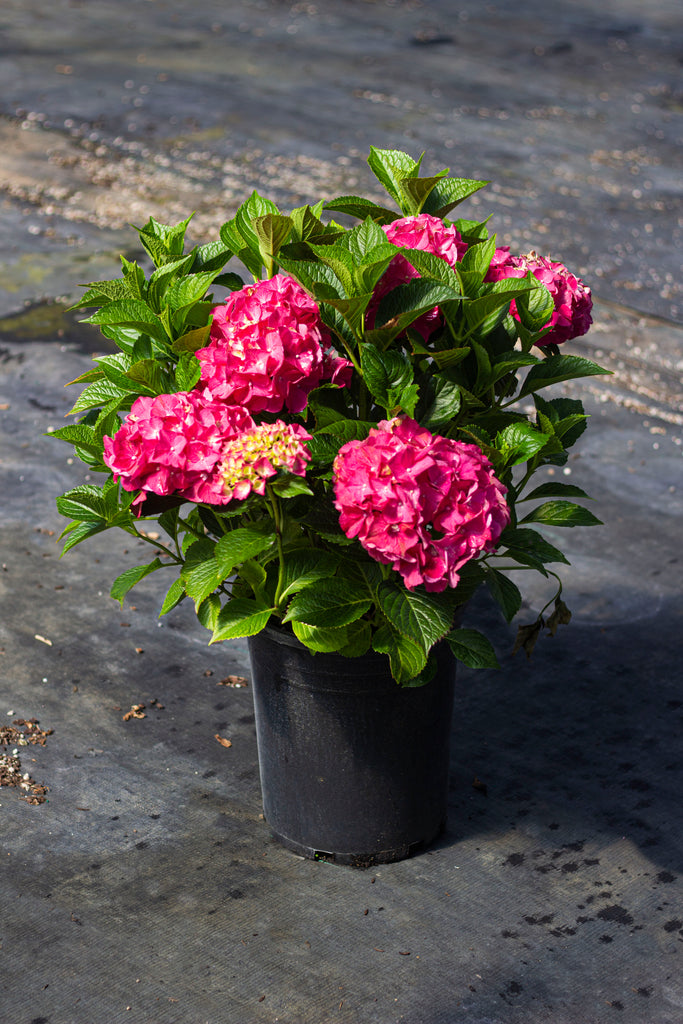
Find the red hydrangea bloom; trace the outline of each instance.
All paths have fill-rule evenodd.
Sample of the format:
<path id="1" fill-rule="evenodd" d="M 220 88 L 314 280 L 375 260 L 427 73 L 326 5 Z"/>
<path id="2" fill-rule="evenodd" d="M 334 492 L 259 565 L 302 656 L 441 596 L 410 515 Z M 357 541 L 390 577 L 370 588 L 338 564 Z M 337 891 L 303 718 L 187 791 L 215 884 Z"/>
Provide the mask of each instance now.
<path id="1" fill-rule="evenodd" d="M 496 250 L 486 278 L 487 282 L 513 278 L 524 278 L 529 271 L 548 288 L 553 298 L 555 308 L 549 322 L 544 326 L 552 328 L 538 343 L 539 347 L 551 344 L 559 344 L 587 333 L 592 323 L 591 311 L 592 307 L 591 291 L 563 265 L 532 253 L 519 256 L 510 256 L 508 246 Z M 510 308 L 511 315 L 519 319 L 514 300 Z"/>
<path id="2" fill-rule="evenodd" d="M 246 410 L 213 400 L 206 392 L 197 391 L 136 398 L 125 422 L 113 437 L 104 437 L 104 461 L 126 491 L 141 490 L 159 495 L 177 494 L 195 502 L 215 503 L 223 499 L 215 481 L 214 471 L 227 441 L 253 426 L 253 420 Z"/>
<path id="3" fill-rule="evenodd" d="M 312 437 L 298 424 L 287 424 L 279 420 L 272 424 L 265 423 L 254 427 L 228 442 L 224 449 L 217 471 L 222 494 L 221 502 L 226 503 L 233 499 L 244 500 L 251 492 L 264 494 L 268 478 L 276 475 L 279 469 L 284 469 L 296 475 L 304 476 L 310 454 L 304 442 Z"/>
<path id="4" fill-rule="evenodd" d="M 439 218 L 425 213 L 398 219 L 382 227 L 389 241 L 398 246 L 434 253 L 452 266 L 461 259 L 468 246 L 453 226 L 448 226 Z M 420 276 L 419 272 L 399 253 L 392 261 L 377 285 L 366 314 L 367 325 L 373 327 L 380 300 L 389 292 L 400 285 Z M 412 325 L 426 341 L 442 321 L 437 307 L 419 317 Z"/>
<path id="5" fill-rule="evenodd" d="M 411 418 L 397 417 L 372 428 L 367 439 L 350 441 L 340 449 L 334 465 L 336 507 L 340 514 L 340 525 L 346 536 L 357 539 L 373 558 L 400 573 L 408 590 L 424 583 L 426 591 L 439 592 L 458 584 L 458 570 L 479 552 L 492 550 L 511 517 L 505 499 L 506 489 L 494 475 L 489 461 L 477 446 L 433 435 Z"/>
<path id="6" fill-rule="evenodd" d="M 257 282 L 231 294 L 226 303 L 214 309 L 209 345 L 195 353 L 202 366 L 202 381 L 214 397 L 246 408 L 251 412 L 278 412 L 285 407 L 295 414 L 305 407 L 309 393 L 329 375 L 342 387 L 347 382 L 351 364 L 336 355 L 324 355 L 329 339 L 315 302 L 295 280 L 283 274 L 277 274 L 273 278 Z"/>

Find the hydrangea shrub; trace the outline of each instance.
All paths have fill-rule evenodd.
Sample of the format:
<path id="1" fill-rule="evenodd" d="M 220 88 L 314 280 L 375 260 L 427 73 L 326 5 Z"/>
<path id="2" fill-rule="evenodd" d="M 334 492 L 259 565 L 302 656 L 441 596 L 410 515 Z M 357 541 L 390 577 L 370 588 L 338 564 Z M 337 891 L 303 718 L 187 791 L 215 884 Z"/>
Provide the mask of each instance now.
<path id="1" fill-rule="evenodd" d="M 559 349 L 591 326 L 591 291 L 562 264 L 536 254 L 514 255 L 490 236 L 486 222 L 450 218 L 451 211 L 486 184 L 440 174 L 421 177 L 420 162 L 399 151 L 371 149 L 368 163 L 388 195 L 386 205 L 352 194 L 285 212 L 255 192 L 221 228 L 219 239 L 186 247 L 189 220 L 170 226 L 151 219 L 138 231 L 150 270 L 123 258 L 121 278 L 91 283 L 77 307 L 96 309 L 88 318 L 117 349 L 76 380 L 86 386 L 71 410 L 76 422 L 55 431 L 104 482 L 73 488 L 57 499 L 59 511 L 70 520 L 63 533 L 64 551 L 112 526 L 149 541 L 139 526 L 153 518 L 163 533 L 151 562 L 126 568 L 113 583 L 111 595 L 122 602 L 132 587 L 152 572 L 172 576 L 160 614 L 189 599 L 214 642 L 255 634 L 270 624 L 289 630 L 312 651 L 357 656 L 371 649 L 389 657 L 394 678 L 403 685 L 423 685 L 432 675 L 431 648 L 444 639 L 468 666 L 495 666 L 497 657 L 488 639 L 476 630 L 454 627 L 458 611 L 479 585 L 487 585 L 509 621 L 523 600 L 511 574 L 517 566 L 557 580 L 557 592 L 533 624 L 521 627 L 519 641 L 529 652 L 541 628 L 568 620 L 560 579 L 551 566 L 567 559 L 543 534 L 543 526 L 594 525 L 597 518 L 574 499 L 588 497 L 577 487 L 550 479 L 534 488 L 533 475 L 545 466 L 561 466 L 586 425 L 582 403 L 545 390 L 563 381 L 604 372 L 597 364 Z M 351 228 L 335 222 L 335 213 L 360 222 Z"/>

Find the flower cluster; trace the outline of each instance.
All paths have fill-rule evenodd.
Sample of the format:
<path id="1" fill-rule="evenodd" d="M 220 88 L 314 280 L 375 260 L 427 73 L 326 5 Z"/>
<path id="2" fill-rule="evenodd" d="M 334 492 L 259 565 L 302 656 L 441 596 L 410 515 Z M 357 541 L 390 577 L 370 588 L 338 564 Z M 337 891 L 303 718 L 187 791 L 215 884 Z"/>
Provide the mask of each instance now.
<path id="1" fill-rule="evenodd" d="M 281 468 L 295 475 L 304 476 L 310 454 L 304 443 L 312 438 L 299 424 L 287 424 L 280 420 L 272 424 L 265 423 L 246 431 L 228 442 L 224 447 L 218 471 L 222 491 L 221 502 L 226 503 L 233 499 L 243 500 L 251 493 L 264 494 L 267 480 L 276 475 Z"/>
<path id="2" fill-rule="evenodd" d="M 586 334 L 591 325 L 592 298 L 590 289 L 561 264 L 532 253 L 518 256 L 510 255 L 508 246 L 497 249 L 486 277 L 486 281 L 497 281 L 512 278 L 524 278 L 529 271 L 549 290 L 554 302 L 554 310 L 550 320 L 545 326 L 550 329 L 538 343 L 539 346 L 558 344 Z M 519 319 L 514 300 L 510 308 L 511 315 Z"/>
<path id="3" fill-rule="evenodd" d="M 397 246 L 430 252 L 438 256 L 454 267 L 457 262 L 468 248 L 459 233 L 452 225 L 448 226 L 438 218 L 425 213 L 398 219 L 383 227 L 388 240 Z M 366 315 L 369 326 L 373 326 L 381 299 L 396 287 L 421 276 L 403 255 L 397 253 L 376 287 Z M 426 341 L 443 320 L 435 307 L 417 319 L 412 326 Z"/>
<path id="4" fill-rule="evenodd" d="M 141 490 L 159 495 L 179 494 L 191 501 L 211 503 L 216 497 L 214 472 L 226 442 L 254 425 L 247 410 L 216 401 L 201 391 L 137 397 L 125 422 L 113 437 L 104 437 L 104 461 L 126 491 Z"/>
<path id="5" fill-rule="evenodd" d="M 494 477 L 489 461 L 477 446 L 436 436 L 409 417 L 396 417 L 371 429 L 367 440 L 347 442 L 340 450 L 334 464 L 336 506 L 345 535 L 357 539 L 373 558 L 400 573 L 409 590 L 423 583 L 428 591 L 437 592 L 458 585 L 458 570 L 478 552 L 491 551 L 511 517 L 505 499 L 506 488 Z"/>
<path id="6" fill-rule="evenodd" d="M 251 412 L 279 412 L 286 407 L 291 413 L 298 413 L 305 407 L 309 393 L 328 377 L 343 386 L 348 380 L 351 364 L 335 355 L 326 355 L 327 335 L 315 302 L 293 278 L 277 273 L 273 278 L 260 281 L 232 293 L 225 304 L 214 309 L 209 345 L 195 353 L 202 366 L 202 381 L 214 397 L 246 408 Z"/>

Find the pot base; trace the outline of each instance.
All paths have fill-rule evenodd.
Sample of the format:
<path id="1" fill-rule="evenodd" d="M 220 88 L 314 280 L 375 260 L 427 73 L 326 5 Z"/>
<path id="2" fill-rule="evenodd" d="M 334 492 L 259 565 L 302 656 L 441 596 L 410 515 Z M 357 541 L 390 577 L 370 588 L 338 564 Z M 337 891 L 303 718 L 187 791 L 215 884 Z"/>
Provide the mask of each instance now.
<path id="1" fill-rule="evenodd" d="M 445 818 L 435 833 L 428 836 L 422 840 L 390 849 L 377 851 L 370 853 L 350 853 L 332 852 L 314 849 L 288 837 L 269 825 L 270 831 L 274 839 L 287 849 L 307 859 L 359 868 L 369 868 L 375 865 L 390 863 L 406 859 L 422 852 L 442 834 L 446 826 Z"/>

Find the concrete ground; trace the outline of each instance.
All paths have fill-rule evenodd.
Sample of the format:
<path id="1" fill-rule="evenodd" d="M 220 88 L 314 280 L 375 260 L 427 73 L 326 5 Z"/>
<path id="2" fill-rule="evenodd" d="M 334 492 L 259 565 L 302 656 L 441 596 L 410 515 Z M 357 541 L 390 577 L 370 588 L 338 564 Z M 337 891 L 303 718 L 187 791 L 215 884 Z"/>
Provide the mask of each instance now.
<path id="1" fill-rule="evenodd" d="M 408 2 L 237 2 L 6 0 L 0 12 L 0 222 L 4 241 L 0 264 L 0 727 L 36 718 L 46 741 L 15 748 L 31 786 L 48 786 L 46 802 L 30 806 L 17 788 L 0 788 L 0 1021 L 4 1024 L 543 1024 L 679 1024 L 683 1017 L 683 780 L 680 567 L 683 415 L 680 248 L 680 7 L 671 0 L 547 4 Z M 583 274 L 596 299 L 594 329 L 571 350 L 603 362 L 615 375 L 572 385 L 593 418 L 566 470 L 595 499 L 592 507 L 606 526 L 554 537 L 571 559 L 565 586 L 574 621 L 539 644 L 531 661 L 510 653 L 514 634 L 481 594 L 467 619 L 492 631 L 502 671 L 460 671 L 453 730 L 450 814 L 447 832 L 428 852 L 403 862 L 364 871 L 302 860 L 273 843 L 262 819 L 248 662 L 242 641 L 211 647 L 190 610 L 156 620 L 163 585 L 150 578 L 133 591 L 123 610 L 107 596 L 111 580 L 137 557 L 126 537 L 100 536 L 58 560 L 56 494 L 85 478 L 67 447 L 45 436 L 72 404 L 63 384 L 88 368 L 99 341 L 63 310 L 82 282 L 116 274 L 116 254 L 135 246 L 129 222 L 197 213 L 193 230 L 201 240 L 256 186 L 286 204 L 367 187 L 363 160 L 370 144 L 426 152 L 425 163 L 496 182 L 462 213 L 493 216 L 502 241 L 550 253 Z M 522 622 L 545 602 L 541 586 L 527 590 Z M 123 719 L 139 703 L 146 717 Z"/>

